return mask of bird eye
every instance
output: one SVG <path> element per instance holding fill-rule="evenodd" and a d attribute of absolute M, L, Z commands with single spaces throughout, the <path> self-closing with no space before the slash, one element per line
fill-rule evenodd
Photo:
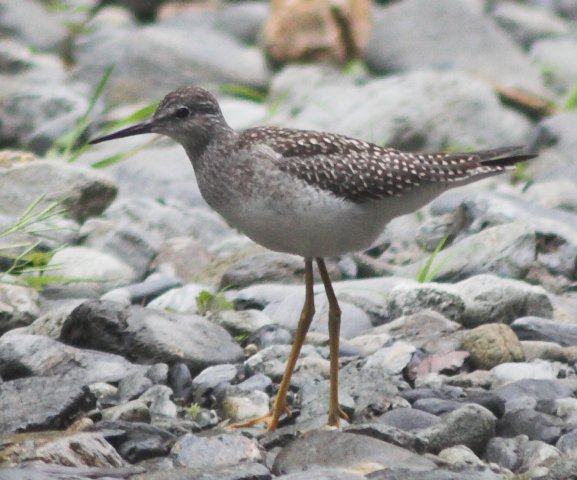
<path fill-rule="evenodd" d="M 175 116 L 180 119 L 184 119 L 188 117 L 190 114 L 190 110 L 186 107 L 179 107 L 175 112 Z"/>

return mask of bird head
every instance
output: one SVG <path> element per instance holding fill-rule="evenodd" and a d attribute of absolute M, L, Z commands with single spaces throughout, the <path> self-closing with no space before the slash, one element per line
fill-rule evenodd
<path fill-rule="evenodd" d="M 199 87 L 184 87 L 167 94 L 160 103 L 151 119 L 92 140 L 89 144 L 94 144 L 116 139 L 143 134 L 154 133 L 165 135 L 170 137 L 181 144 L 188 150 L 196 151 L 205 146 L 217 133 L 221 129 L 229 129 L 224 119 L 216 98 L 209 92 Z"/>

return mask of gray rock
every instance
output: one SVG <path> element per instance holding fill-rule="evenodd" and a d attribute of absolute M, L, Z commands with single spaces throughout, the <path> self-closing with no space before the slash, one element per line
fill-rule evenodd
<path fill-rule="evenodd" d="M 51 438 L 46 434 L 41 433 L 36 434 L 36 438 L 30 434 L 20 439 L 21 445 L 15 448 L 13 452 L 18 452 L 15 458 L 10 459 L 15 463 L 22 463 L 33 460 L 45 463 L 75 467 L 87 466 L 94 467 L 120 467 L 126 464 L 116 451 L 104 438 L 100 433 L 84 432 L 79 432 L 71 435 L 64 433 Z"/>
<path fill-rule="evenodd" d="M 68 427 L 73 421 L 76 416 L 95 407 L 96 399 L 78 380 L 65 374 L 36 377 L 21 378 L 5 381 L 0 384 L 0 433 L 61 429 Z M 2 368 L 2 376 L 6 379 L 10 378 L 6 373 L 6 368 Z M 0 348 L 0 355 L 5 357 L 3 344 Z M 3 357 L 0 361 L 0 366 L 4 359 Z"/>
<path fill-rule="evenodd" d="M 512 437 L 519 435 L 526 435 L 531 440 L 539 440 L 546 443 L 555 443 L 559 438 L 563 432 L 563 421 L 555 416 L 551 415 L 528 408 L 523 408 L 518 410 L 507 412 L 499 421 L 497 425 L 497 434 L 501 436 Z"/>
<path fill-rule="evenodd" d="M 180 146 L 172 145 L 165 145 L 161 143 L 152 145 L 106 168 L 106 172 L 115 179 L 119 189 L 118 193 L 120 198 L 134 197 L 142 202 L 148 201 L 142 198 L 145 191 L 149 202 L 158 205 L 153 199 L 168 201 L 169 205 L 176 200 L 187 206 L 196 207 L 205 205 L 197 186 L 193 170 L 184 150 Z M 112 156 L 122 154 L 143 144 L 143 138 L 134 137 L 125 139 L 120 142 L 106 142 L 97 145 L 84 152 L 78 159 L 77 163 L 88 166 Z M 163 161 L 159 162 L 160 157 Z"/>
<path fill-rule="evenodd" d="M 435 257 L 430 270 L 434 275 L 434 281 L 459 281 L 475 275 L 488 273 L 507 278 L 523 278 L 533 264 L 536 254 L 536 243 L 535 232 L 527 225 L 519 222 L 488 228 L 461 240 L 440 251 Z M 399 268 L 394 274 L 415 279 L 425 263 L 421 261 L 414 264 Z"/>
<path fill-rule="evenodd" d="M 55 253 L 49 261 L 48 266 L 52 275 L 62 280 L 49 284 L 49 291 L 63 290 L 68 296 L 87 297 L 99 295 L 113 288 L 132 283 L 137 279 L 135 271 L 127 264 L 118 258 L 91 248 L 73 246 L 63 248 Z"/>
<path fill-rule="evenodd" d="M 149 407 L 151 415 L 175 418 L 177 417 L 177 406 L 171 400 L 173 393 L 171 388 L 165 385 L 154 385 L 149 388 L 140 396 L 140 400 L 147 402 L 150 406 Z"/>
<path fill-rule="evenodd" d="M 575 178 L 572 174 L 575 168 L 573 163 L 576 157 L 575 149 L 577 144 L 575 133 L 576 129 L 575 122 L 577 118 L 577 112 L 564 112 L 551 116 L 542 122 L 542 126 L 555 141 L 555 149 L 561 153 L 565 157 L 569 160 L 569 166 L 561 167 L 558 172 L 554 172 L 556 177 L 562 176 L 571 178 Z"/>
<path fill-rule="evenodd" d="M 259 35 L 262 27 L 269 13 L 269 6 L 261 2 L 253 1 L 248 1 L 241 4 L 232 4 L 222 5 L 215 9 L 209 10 L 195 10 L 185 11 L 177 15 L 173 15 L 161 20 L 159 24 L 182 29 L 196 28 L 199 26 L 210 26 L 233 36 L 244 43 L 253 44 L 257 44 Z"/>
<path fill-rule="evenodd" d="M 166 275 L 186 280 L 192 278 L 198 273 L 207 267 L 213 259 L 204 245 L 198 240 L 188 237 L 176 237 L 163 242 L 159 247 L 156 255 L 150 265 L 151 270 Z M 189 259 L 193 261 L 183 261 L 183 259 Z"/>
<path fill-rule="evenodd" d="M 360 356 L 365 357 L 374 353 L 384 347 L 391 344 L 392 340 L 392 336 L 386 333 L 367 333 L 355 337 L 349 340 L 348 344 L 353 348 L 357 349 Z"/>
<path fill-rule="evenodd" d="M 442 420 L 437 416 L 421 410 L 408 408 L 396 408 L 385 413 L 376 419 L 380 423 L 406 431 L 416 432 L 437 424 Z"/>
<path fill-rule="evenodd" d="M 523 459 L 522 458 L 521 449 L 523 445 L 527 443 L 529 439 L 526 435 L 521 435 L 511 438 L 495 437 L 489 440 L 486 447 L 485 456 L 486 460 L 490 462 L 495 463 L 504 468 L 506 468 L 512 471 L 518 471 Z"/>
<path fill-rule="evenodd" d="M 39 294 L 33 289 L 25 286 L 15 285 L 7 283 L 0 283 L 0 335 L 12 329 L 29 325 L 37 318 L 40 312 L 39 305 Z"/>
<path fill-rule="evenodd" d="M 400 317 L 390 322 L 375 328 L 367 332 L 368 335 L 388 334 L 392 337 L 397 338 L 404 339 L 416 347 L 428 352 L 445 351 L 450 351 L 458 347 L 458 340 L 454 339 L 454 334 L 462 327 L 456 322 L 449 320 L 442 315 L 432 310 L 425 310 L 414 314 Z"/>
<path fill-rule="evenodd" d="M 63 323 L 70 313 L 86 299 L 68 299 L 58 302 L 44 313 L 36 318 L 31 324 L 20 332 L 22 334 L 37 335 L 49 337 L 53 339 L 59 339 Z"/>
<path fill-rule="evenodd" d="M 84 36 L 77 52 L 77 66 L 73 78 L 95 85 L 101 78 L 105 69 L 111 64 L 117 65 L 107 85 L 108 101 L 112 104 L 139 101 L 145 98 L 155 102 L 168 91 L 182 85 L 232 83 L 255 87 L 264 87 L 269 79 L 263 55 L 255 48 L 243 46 L 230 36 L 206 26 L 176 28 L 158 24 L 139 28 L 116 29 L 112 32 L 101 29 Z M 190 34 L 203 41 L 190 43 Z M 237 61 L 231 62 L 232 57 Z"/>
<path fill-rule="evenodd" d="M 488 370 L 504 362 L 519 361 L 524 361 L 524 353 L 520 342 L 512 329 L 508 325 L 492 323 L 490 324 L 482 325 L 466 332 L 463 337 L 462 347 L 469 352 L 472 363 L 478 368 Z"/>
<path fill-rule="evenodd" d="M 237 422 L 241 422 L 264 416 L 268 414 L 270 410 L 270 398 L 265 392 L 258 390 L 249 391 L 236 387 L 230 387 L 226 389 L 220 404 L 219 408 L 222 418 L 229 419 L 232 423 Z"/>
<path fill-rule="evenodd" d="M 105 213 L 105 217 L 116 223 L 134 225 L 147 232 L 147 240 L 157 249 L 162 243 L 168 239 L 181 236 L 191 236 L 197 239 L 204 245 L 209 247 L 226 238 L 236 234 L 216 213 L 204 207 L 188 208 L 178 200 L 169 200 L 161 202 L 140 195 L 139 197 L 121 199 L 113 204 Z M 144 187 L 140 185 L 140 193 Z"/>
<path fill-rule="evenodd" d="M 355 421 L 362 421 L 367 420 L 372 422 L 375 415 L 379 415 L 390 408 L 398 391 L 397 386 L 392 382 L 391 377 L 385 374 L 380 368 L 374 367 L 367 367 L 363 361 L 353 361 L 342 367 L 339 373 L 339 387 L 354 400 L 355 412 Z"/>
<path fill-rule="evenodd" d="M 275 474 L 284 474 L 307 470 L 316 466 L 329 467 L 345 470 L 352 473 L 368 473 L 384 468 L 389 468 L 400 464 L 405 465 L 407 469 L 414 471 L 428 471 L 434 469 L 434 463 L 427 459 L 402 448 L 376 439 L 357 434 L 332 431 L 316 431 L 304 435 L 281 450 L 276 458 L 272 469 Z"/>
<path fill-rule="evenodd" d="M 157 273 L 153 273 L 147 277 L 144 281 L 125 286 L 109 291 L 101 297 L 101 300 L 109 300 L 114 301 L 119 298 L 118 302 L 128 304 L 145 304 L 167 291 L 183 285 L 179 280 L 171 276 L 167 276 Z"/>
<path fill-rule="evenodd" d="M 299 375 L 300 379 L 305 378 L 299 381 L 300 388 L 299 392 L 300 404 L 300 414 L 296 422 L 305 425 L 311 421 L 316 422 L 320 425 L 327 424 L 328 418 L 329 391 L 330 389 L 329 382 L 326 378 L 329 373 L 327 368 L 326 374 L 319 380 L 320 375 L 315 376 L 314 375 Z M 339 405 L 344 412 L 352 419 L 355 414 L 355 401 L 349 393 L 349 389 L 343 388 L 341 384 L 339 387 Z M 349 423 L 342 419 L 341 423 L 346 425 Z"/>
<path fill-rule="evenodd" d="M 495 429 L 497 420 L 493 414 L 485 408 L 474 404 L 469 404 L 462 407 L 443 416 L 441 422 L 426 429 L 420 431 L 420 435 L 429 441 L 428 450 L 434 453 L 438 452 L 448 447 L 459 445 L 464 445 L 468 447 L 476 453 L 482 453 L 487 443 L 495 434 Z"/>
<path fill-rule="evenodd" d="M 258 251 L 257 253 L 245 257 L 236 262 L 228 267 L 221 278 L 219 288 L 241 289 L 257 283 L 298 283 L 302 282 L 304 273 L 304 264 L 302 258 L 295 255 L 268 251 Z M 339 280 L 338 275 L 334 280 Z"/>
<path fill-rule="evenodd" d="M 167 384 L 167 377 L 169 369 L 168 365 L 163 363 L 158 363 L 151 366 L 146 372 L 145 376 L 151 380 L 155 384 Z"/>
<path fill-rule="evenodd" d="M 65 345 L 47 337 L 31 335 L 14 335 L 0 337 L 0 376 L 5 379 L 17 378 L 23 376 L 51 376 L 66 375 L 69 381 L 74 381 L 80 386 L 98 382 L 117 382 L 126 376 L 139 371 L 146 371 L 147 367 L 132 364 L 119 355 L 89 350 L 84 350 Z"/>
<path fill-rule="evenodd" d="M 118 396 L 121 401 L 133 400 L 137 398 L 149 388 L 153 385 L 153 382 L 145 376 L 144 372 L 137 372 L 123 378 L 118 385 Z"/>
<path fill-rule="evenodd" d="M 129 401 L 120 405 L 104 409 L 101 413 L 104 421 L 116 421 L 137 422 L 150 423 L 151 419 L 151 413 L 146 401 L 141 400 L 135 400 Z"/>
<path fill-rule="evenodd" d="M 390 346 L 382 348 L 366 358 L 365 366 L 368 368 L 376 368 L 380 369 L 385 373 L 389 375 L 399 375 L 407 366 L 416 350 L 415 346 L 403 341 L 397 341 Z"/>
<path fill-rule="evenodd" d="M 419 405 L 424 400 L 431 400 L 438 403 L 435 404 L 443 408 L 443 401 L 445 405 L 451 407 L 444 412 L 454 410 L 454 401 L 461 404 L 468 403 L 475 403 L 491 411 L 495 416 L 500 417 L 504 412 L 504 402 L 495 394 L 482 389 L 466 389 L 447 385 L 443 385 L 437 388 L 416 388 L 412 390 L 407 390 L 402 392 L 402 396 L 415 406 Z M 437 411 L 437 413 L 445 413 L 442 411 Z"/>
<path fill-rule="evenodd" d="M 147 363 L 156 362 L 172 363 L 184 362 L 194 374 L 211 365 L 239 361 L 242 357 L 242 350 L 224 329 L 200 317 L 192 315 L 172 314 L 135 306 L 124 308 L 109 302 L 90 301 L 83 304 L 74 310 L 63 326 L 61 339 L 75 345 L 123 354 L 136 361 Z"/>
<path fill-rule="evenodd" d="M 238 372 L 236 366 L 231 364 L 222 364 L 220 365 L 210 366 L 201 371 L 192 381 L 191 387 L 192 385 L 193 398 L 196 403 L 201 403 L 205 395 L 209 395 L 219 384 L 226 383 L 230 383 L 236 376 Z"/>
<path fill-rule="evenodd" d="M 289 67 L 275 77 L 271 91 L 271 101 L 279 100 L 280 105 L 272 122 L 293 127 L 335 132 L 405 150 L 438 150 L 450 145 L 463 149 L 475 148 L 490 145 L 526 143 L 530 128 L 528 122 L 517 114 L 503 107 L 490 87 L 477 79 L 459 72 L 421 70 L 365 82 L 359 85 L 351 79 L 313 67 Z M 437 118 L 443 118 L 444 122 L 438 122 Z"/>
<path fill-rule="evenodd" d="M 177 467 L 201 468 L 219 468 L 243 463 L 263 461 L 263 454 L 257 442 L 237 433 L 217 433 L 207 436 L 199 436 L 192 434 L 187 434 L 179 438 L 170 453 Z"/>
<path fill-rule="evenodd" d="M 386 72 L 431 67 L 460 69 L 498 84 L 544 94 L 545 89 L 537 71 L 516 44 L 487 17 L 471 8 L 466 3 L 447 0 L 432 2 L 425 0 L 411 0 L 385 7 L 377 18 L 367 49 L 366 58 L 369 67 L 379 72 Z M 424 17 L 428 22 L 421 22 Z"/>
<path fill-rule="evenodd" d="M 472 220 L 467 233 L 474 233 L 491 226 L 520 220 L 535 231 L 538 239 L 542 239 L 542 243 L 537 251 L 537 261 L 542 264 L 553 274 L 560 274 L 572 279 L 574 272 L 573 262 L 577 254 L 577 230 L 574 226 L 577 219 L 577 215 L 557 209 L 550 209 L 527 203 L 519 199 L 493 194 L 478 194 L 473 197 L 463 194 L 449 194 L 442 199 L 448 208 L 447 199 L 452 198 L 464 208 L 464 215 Z M 437 205 L 441 204 L 440 200 Z"/>
<path fill-rule="evenodd" d="M 214 293 L 213 289 L 209 286 L 196 284 L 189 284 L 178 288 L 174 288 L 170 290 L 148 303 L 147 307 L 155 310 L 181 313 L 200 314 L 197 299 L 202 292 Z"/>
<path fill-rule="evenodd" d="M 178 362 L 170 367 L 167 377 L 167 385 L 171 388 L 174 393 L 174 399 L 182 403 L 187 403 L 191 401 L 192 395 L 192 376 L 188 367 L 184 363 Z"/>
<path fill-rule="evenodd" d="M 300 291 L 294 294 L 288 293 L 284 298 L 277 302 L 272 302 L 267 305 L 262 312 L 269 317 L 271 321 L 292 331 L 296 330 L 304 300 L 304 292 L 301 288 Z M 342 338 L 348 339 L 357 335 L 371 327 L 371 322 L 369 316 L 357 307 L 345 301 L 340 301 L 339 303 L 341 310 L 341 325 L 340 334 Z M 324 294 L 319 294 L 314 297 L 315 303 L 315 313 L 310 328 L 310 332 L 315 332 L 328 333 L 328 303 Z"/>
<path fill-rule="evenodd" d="M 426 284 L 402 285 L 395 288 L 390 292 L 389 311 L 389 318 L 395 319 L 404 316 L 412 315 L 425 310 L 431 310 L 440 314 L 453 321 L 461 323 L 466 315 L 466 305 L 463 296 L 459 294 L 455 286 L 433 283 Z"/>
<path fill-rule="evenodd" d="M 534 340 L 552 342 L 564 346 L 573 346 L 577 345 L 577 325 L 558 321 L 547 318 L 542 318 L 534 316 L 527 316 L 515 320 L 511 326 L 520 340 Z"/>
<path fill-rule="evenodd" d="M 438 453 L 438 458 L 451 467 L 469 467 L 471 466 L 479 468 L 483 468 L 483 463 L 468 447 L 461 445 L 447 448 Z"/>
<path fill-rule="evenodd" d="M 520 45 L 526 48 L 531 46 L 532 43 L 548 37 L 562 36 L 568 33 L 570 29 L 567 23 L 550 11 L 530 5 L 511 3 L 501 3 L 491 12 L 492 16 L 509 34 L 513 36 Z"/>
<path fill-rule="evenodd" d="M 530 55 L 533 61 L 543 70 L 544 74 L 551 84 L 559 91 L 564 93 L 573 87 L 577 78 L 577 68 L 570 59 L 574 58 L 577 53 L 577 40 L 569 36 L 564 36 L 560 38 L 546 38 L 536 41 L 531 48 Z"/>
<path fill-rule="evenodd" d="M 545 400 L 554 400 L 571 397 L 572 393 L 571 389 L 563 385 L 559 381 L 536 379 L 523 379 L 497 388 L 495 392 L 507 405 L 511 402 L 523 402 Z"/>
<path fill-rule="evenodd" d="M 180 468 L 173 470 L 169 470 L 161 469 L 155 472 L 148 472 L 142 476 L 142 480 L 188 480 L 192 479 L 199 480 L 269 480 L 272 478 L 268 469 L 263 465 L 259 463 L 242 463 L 237 465 L 220 467 L 195 468 Z"/>
<path fill-rule="evenodd" d="M 410 472 L 403 468 L 384 470 L 376 472 L 369 477 L 372 480 L 499 480 L 503 477 L 486 468 L 482 469 L 474 468 L 463 468 L 459 466 L 452 469 L 444 468 L 440 468 L 427 472 Z"/>
<path fill-rule="evenodd" d="M 59 71 L 48 71 L 48 68 L 37 67 L 25 76 L 16 76 L 18 80 L 11 84 L 6 85 L 5 97 L 0 108 L 0 117 L 2 121 L 0 128 L 0 138 L 8 144 L 23 146 L 32 151 L 39 154 L 45 154 L 54 146 L 63 135 L 68 134 L 78 123 L 88 108 L 88 101 L 86 93 L 82 87 L 70 84 L 65 86 L 58 81 Z M 41 69 L 41 74 L 35 71 Z M 99 103 L 96 108 L 98 112 Z"/>
<path fill-rule="evenodd" d="M 58 16 L 53 13 L 41 2 L 30 0 L 23 0 L 18 2 L 14 2 L 9 0 L 2 0 L 0 3 L 0 28 L 4 35 L 9 35 L 18 38 L 35 49 L 42 50 L 57 50 L 63 47 L 66 38 L 69 34 L 67 29 Z"/>
<path fill-rule="evenodd" d="M 3 165 L 0 169 L 0 214 L 19 216 L 35 201 L 42 195 L 42 200 L 39 204 L 39 208 L 48 206 L 52 202 L 61 201 L 70 216 L 79 221 L 83 221 L 91 216 L 98 215 L 104 211 L 116 196 L 116 187 L 109 176 L 97 171 L 53 160 L 36 160 L 18 163 L 7 166 Z"/>
<path fill-rule="evenodd" d="M 462 402 L 455 400 L 444 399 L 438 398 L 423 398 L 418 400 L 413 403 L 413 408 L 417 410 L 421 410 L 425 412 L 436 416 L 440 416 L 454 411 L 462 407 Z"/>
<path fill-rule="evenodd" d="M 537 359 L 531 362 L 513 363 L 503 363 L 491 369 L 494 380 L 493 385 L 495 386 L 512 382 L 524 379 L 533 379 L 556 380 L 560 375 L 561 365 L 550 362 Z"/>
<path fill-rule="evenodd" d="M 243 310 L 239 311 L 231 310 L 224 310 L 211 313 L 208 320 L 221 326 L 234 335 L 249 335 L 271 324 L 272 320 L 264 313 L 258 310 Z"/>
<path fill-rule="evenodd" d="M 421 454 L 425 452 L 427 448 L 427 442 L 417 434 L 412 433 L 384 424 L 373 423 L 371 424 L 358 424 L 345 426 L 341 429 L 345 432 L 363 435 L 390 443 L 417 453 Z"/>
<path fill-rule="evenodd" d="M 257 373 L 262 373 L 274 379 L 280 379 L 284 372 L 286 361 L 290 352 L 290 345 L 278 345 L 274 344 L 264 348 L 260 351 L 248 358 L 244 363 L 245 370 L 248 376 Z M 297 365 L 303 362 L 309 357 L 320 359 L 321 357 L 315 348 L 309 345 L 304 345 L 301 351 Z"/>
<path fill-rule="evenodd" d="M 542 341 L 522 340 L 521 343 L 526 360 L 531 361 L 537 359 L 548 360 L 546 361 L 564 362 L 569 363 L 569 359 L 572 357 L 569 351 L 558 344 L 553 342 Z"/>
<path fill-rule="evenodd" d="M 574 459 L 577 452 L 577 430 L 571 430 L 570 432 L 566 433 L 559 438 L 555 446 L 564 454 Z"/>
<path fill-rule="evenodd" d="M 106 436 L 108 430 L 116 431 L 121 430 L 123 434 L 117 446 L 118 453 L 128 462 L 135 463 L 150 458 L 167 455 L 177 439 L 175 435 L 161 428 L 144 423 L 136 422 L 127 422 L 119 420 L 112 422 L 104 421 L 97 424 L 95 428 Z"/>
<path fill-rule="evenodd" d="M 492 275 L 479 275 L 457 283 L 453 288 L 464 299 L 465 311 L 461 318 L 457 320 L 464 326 L 472 327 L 487 323 L 510 323 L 517 318 L 529 315 L 548 317 L 553 315 L 553 308 L 546 292 L 542 287 L 530 285 L 520 281 L 500 278 Z"/>
<path fill-rule="evenodd" d="M 136 278 L 142 278 L 149 269 L 150 264 L 157 252 L 155 244 L 151 241 L 149 233 L 139 225 L 130 224 L 126 222 L 114 222 L 100 218 L 93 218 L 84 223 L 79 232 L 80 239 L 82 246 L 106 253 L 120 259 L 134 270 Z"/>
<path fill-rule="evenodd" d="M 557 448 L 544 442 L 537 440 L 533 440 L 525 443 L 521 450 L 523 461 L 519 469 L 520 472 L 534 472 L 541 468 L 547 469 L 561 458 L 561 453 Z"/>
<path fill-rule="evenodd" d="M 330 468 L 319 467 L 311 471 L 307 471 L 297 472 L 286 475 L 282 475 L 276 478 L 283 480 L 361 480 L 366 478 L 364 475 L 341 471 L 341 470 Z"/>

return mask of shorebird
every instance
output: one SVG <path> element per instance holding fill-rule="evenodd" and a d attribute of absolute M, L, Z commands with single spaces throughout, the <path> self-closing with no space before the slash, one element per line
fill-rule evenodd
<path fill-rule="evenodd" d="M 521 147 L 506 147 L 466 153 L 408 153 L 337 134 L 275 127 L 257 127 L 238 132 L 228 125 L 214 96 L 201 87 L 184 87 L 166 95 L 150 120 L 92 140 L 92 144 L 135 135 L 154 133 L 168 136 L 183 146 L 193 166 L 201 194 L 209 205 L 230 223 L 256 242 L 272 250 L 299 255 L 304 258 L 305 299 L 284 374 L 269 415 L 244 423 L 250 425 L 263 420 L 270 431 L 275 430 L 282 413 L 287 410 L 286 397 L 294 368 L 314 314 L 313 283 L 313 260 L 316 261 L 328 301 L 330 375 L 328 425 L 338 426 L 340 419 L 348 419 L 338 402 L 338 360 L 341 311 L 323 259 L 369 248 L 391 219 L 417 210 L 446 190 L 501 173 L 536 155 L 521 152 Z"/>

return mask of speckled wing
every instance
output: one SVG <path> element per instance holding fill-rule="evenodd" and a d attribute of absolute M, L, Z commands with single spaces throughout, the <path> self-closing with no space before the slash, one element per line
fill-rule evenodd
<path fill-rule="evenodd" d="M 533 155 L 518 154 L 520 147 L 507 147 L 479 152 L 450 154 L 444 153 L 426 154 L 406 153 L 367 142 L 335 134 L 270 127 L 260 127 L 247 130 L 241 134 L 237 146 L 243 148 L 253 144 L 265 144 L 280 155 L 276 161 L 279 169 L 293 175 L 311 185 L 323 190 L 327 190 L 339 197 L 360 203 L 372 200 L 403 195 L 425 183 L 443 183 L 464 182 L 475 177 L 497 174 L 511 167 L 516 163 L 534 157 Z"/>

